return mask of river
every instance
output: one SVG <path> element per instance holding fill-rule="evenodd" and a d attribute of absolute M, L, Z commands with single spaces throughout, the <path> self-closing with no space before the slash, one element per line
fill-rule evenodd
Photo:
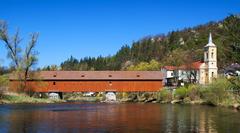
<path fill-rule="evenodd" d="M 240 112 L 225 108 L 199 105 L 181 105 L 159 104 L 143 104 L 131 103 L 123 104 L 91 103 L 62 103 L 60 104 L 27 104 L 5 105 L 0 105 L 0 132 L 3 133 L 74 133 L 84 132 L 83 133 L 89 132 L 96 133 L 94 132 L 105 133 L 133 133 L 178 132 L 186 133 L 189 132 L 207 132 L 230 133 L 240 133 Z"/>

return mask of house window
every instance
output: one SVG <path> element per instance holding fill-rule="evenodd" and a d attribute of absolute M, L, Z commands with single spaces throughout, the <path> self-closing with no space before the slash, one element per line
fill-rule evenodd
<path fill-rule="evenodd" d="M 208 59 L 208 53 L 206 53 L 206 59 Z"/>
<path fill-rule="evenodd" d="M 173 76 L 173 72 L 172 71 L 171 76 Z"/>
<path fill-rule="evenodd" d="M 112 75 L 108 75 L 108 77 L 112 77 Z"/>
<path fill-rule="evenodd" d="M 137 77 L 140 77 L 140 75 L 137 75 Z"/>
<path fill-rule="evenodd" d="M 211 56 L 212 59 L 214 54 L 214 53 L 212 51 Z"/>
<path fill-rule="evenodd" d="M 81 75 L 81 77 L 85 77 L 85 75 Z"/>
<path fill-rule="evenodd" d="M 56 85 L 56 82 L 53 82 L 53 85 Z"/>
<path fill-rule="evenodd" d="M 53 77 L 56 77 L 56 74 L 54 74 Z"/>
<path fill-rule="evenodd" d="M 214 77 L 214 72 L 212 72 L 212 77 Z"/>

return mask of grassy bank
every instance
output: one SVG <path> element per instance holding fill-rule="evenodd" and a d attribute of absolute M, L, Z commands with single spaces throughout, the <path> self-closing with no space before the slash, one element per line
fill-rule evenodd
<path fill-rule="evenodd" d="M 64 102 L 64 100 L 54 99 L 43 98 L 29 97 L 31 96 L 24 94 L 26 93 L 15 93 L 6 91 L 9 89 L 7 89 L 9 85 L 9 80 L 7 75 L 1 75 L 0 78 L 0 104 L 6 104 L 23 103 L 55 103 Z"/>
<path fill-rule="evenodd" d="M 192 84 L 182 87 L 178 88 L 174 91 L 173 92 L 166 89 L 160 92 L 159 93 L 159 97 L 161 102 L 181 103 L 184 104 L 206 104 L 216 106 L 234 107 L 235 108 L 240 109 L 240 96 L 238 93 L 240 88 L 234 84 L 230 80 L 223 78 L 219 78 L 212 83 L 208 85 L 204 86 L 202 85 Z"/>
<path fill-rule="evenodd" d="M 128 92 L 117 93 L 117 99 L 121 102 L 141 102 L 148 103 L 146 102 L 161 103 L 170 103 L 174 104 L 178 103 L 181 104 L 205 104 L 213 106 L 219 106 L 230 107 L 235 108 L 240 110 L 240 97 L 239 92 L 240 89 L 237 83 L 239 82 L 234 83 L 230 80 L 225 78 L 218 78 L 212 83 L 208 85 L 191 84 L 171 90 L 166 88 L 158 92 L 136 92 L 126 93 Z"/>
<path fill-rule="evenodd" d="M 55 103 L 64 102 L 64 100 L 54 99 L 41 98 L 37 98 L 31 97 L 25 94 L 13 93 L 7 93 L 3 94 L 1 99 L 0 100 L 0 104 L 8 104 L 23 103 Z"/>
<path fill-rule="evenodd" d="M 105 100 L 105 95 L 100 93 L 99 93 L 95 96 L 84 96 L 82 92 L 75 92 L 73 93 L 67 93 L 63 94 L 63 99 L 67 101 L 71 101 L 84 102 L 100 102 Z"/>

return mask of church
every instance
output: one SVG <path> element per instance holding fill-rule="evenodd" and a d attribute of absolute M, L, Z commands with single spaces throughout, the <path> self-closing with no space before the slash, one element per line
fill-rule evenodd
<path fill-rule="evenodd" d="M 211 33 L 209 34 L 209 38 L 208 45 L 207 43 L 204 47 L 204 51 L 203 55 L 204 57 L 204 61 L 200 61 L 194 62 L 191 64 L 186 64 L 178 67 L 174 66 L 165 66 L 161 68 L 162 73 L 163 71 L 164 85 L 167 86 L 176 86 L 178 82 L 184 83 L 185 82 L 192 82 L 202 84 L 206 84 L 210 83 L 216 78 L 217 78 L 218 73 L 217 60 L 217 48 L 215 44 L 213 42 Z M 190 65 L 190 69 L 189 67 Z M 176 81 L 177 79 L 177 83 Z"/>

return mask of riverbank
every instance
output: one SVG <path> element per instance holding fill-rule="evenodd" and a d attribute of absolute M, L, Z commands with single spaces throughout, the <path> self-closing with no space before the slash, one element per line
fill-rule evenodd
<path fill-rule="evenodd" d="M 223 93 L 227 96 L 222 96 L 221 92 L 217 93 L 213 93 L 216 95 L 211 95 L 210 99 L 209 97 L 212 92 L 212 90 L 198 85 L 190 85 L 187 87 L 181 87 L 174 91 L 164 88 L 164 90 L 157 92 L 116 92 L 116 98 L 117 100 L 113 103 L 149 103 L 170 104 L 182 104 L 201 105 L 218 106 L 232 108 L 240 110 L 240 105 L 238 100 L 240 99 L 240 98 L 233 94 L 228 92 Z M 93 97 L 85 96 L 81 93 L 72 93 L 70 94 L 66 94 L 64 95 L 64 99 L 68 101 L 83 102 L 113 102 L 111 101 L 106 101 L 106 98 L 104 94 L 105 93 L 97 94 Z M 209 90 L 206 92 L 205 88 Z"/>
<path fill-rule="evenodd" d="M 217 106 L 231 108 L 235 109 L 240 110 L 240 104 L 233 100 L 232 102 L 226 103 L 213 104 L 211 103 L 205 99 L 199 99 L 191 100 L 191 98 L 187 97 L 180 99 L 175 94 L 175 96 L 166 92 L 171 92 L 167 90 L 163 90 L 165 91 L 153 92 L 134 92 L 128 93 L 126 92 L 116 93 L 117 97 L 117 101 L 113 102 L 116 103 L 146 103 L 167 104 L 180 104 L 185 105 L 189 104 L 194 105 L 202 105 Z M 64 100 L 58 99 L 43 98 L 39 98 L 31 97 L 25 94 L 21 93 L 22 94 L 16 93 L 9 93 L 9 92 L 4 94 L 0 100 L 0 104 L 19 104 L 26 103 L 30 104 L 41 103 L 53 103 L 74 102 L 96 102 L 94 103 L 101 102 L 107 102 L 105 101 L 105 97 L 103 94 L 91 97 L 82 96 L 81 94 L 69 94 L 65 96 Z"/>
<path fill-rule="evenodd" d="M 41 98 L 39 98 L 31 97 L 25 94 L 21 93 L 14 93 L 8 92 L 3 94 L 1 99 L 0 100 L 0 104 L 11 104 L 26 103 L 32 104 L 35 103 L 56 103 L 65 102 L 65 100 L 57 99 Z"/>

